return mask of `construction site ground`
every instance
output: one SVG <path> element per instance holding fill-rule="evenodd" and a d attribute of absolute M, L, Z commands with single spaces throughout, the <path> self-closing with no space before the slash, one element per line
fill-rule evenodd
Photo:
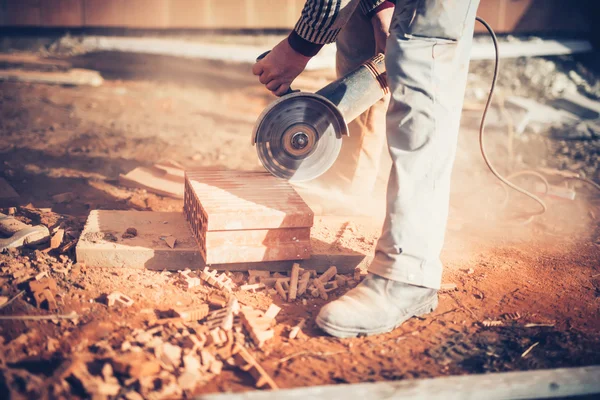
<path fill-rule="evenodd" d="M 454 174 L 449 225 L 442 259 L 444 266 L 443 284 L 455 284 L 457 289 L 441 292 L 438 310 L 422 318 L 413 318 L 392 333 L 371 337 L 339 340 L 325 335 L 313 322 L 324 300 L 310 296 L 288 303 L 268 292 L 234 292 L 240 303 L 264 310 L 273 302 L 283 308 L 276 319 L 275 337 L 262 348 L 249 350 L 281 388 L 328 384 L 366 382 L 600 364 L 600 240 L 599 236 L 600 198 L 590 185 L 576 183 L 577 199 L 547 198 L 548 212 L 529 221 L 518 214 L 537 211 L 537 204 L 511 193 L 507 208 L 501 206 L 504 192 L 489 173 L 478 152 L 476 118 L 482 99 L 466 98 L 472 107 L 465 112 Z M 120 186 L 117 177 L 139 166 L 149 166 L 161 159 L 175 160 L 185 166 L 238 170 L 260 170 L 250 137 L 255 119 L 274 98 L 251 76 L 249 66 L 110 53 L 69 57 L 72 64 L 100 71 L 106 80 L 101 87 L 72 87 L 12 82 L 0 82 L 0 173 L 22 197 L 16 215 L 21 221 L 64 227 L 67 235 L 65 242 L 76 241 L 90 210 L 121 210 L 182 211 L 183 201 Z M 203 285 L 190 289 L 181 286 L 176 272 L 113 268 L 92 268 L 77 264 L 63 273 L 61 269 L 76 262 L 73 249 L 45 251 L 41 248 L 0 253 L 0 291 L 10 298 L 23 290 L 16 279 L 47 271 L 58 283 L 59 313 L 78 312 L 79 321 L 1 321 L 0 392 L 31 397 L 50 392 L 60 372 L 77 360 L 101 360 L 96 343 L 107 342 L 117 350 L 134 329 L 145 329 L 160 311 L 204 302 L 211 289 Z M 381 228 L 384 199 L 365 192 L 351 198 L 342 197 L 331 182 L 306 197 L 316 211 L 313 240 L 371 256 Z M 254 381 L 242 371 L 227 368 L 188 394 L 254 390 Z M 545 167 L 554 167 L 553 153 L 533 139 L 515 142 L 515 164 L 544 160 Z M 490 129 L 488 146 L 493 160 L 504 170 L 507 156 L 505 127 Z M 0 311 L 0 316 L 49 314 L 37 307 L 27 293 Z M 102 297 L 115 290 L 127 294 L 136 302 L 129 308 L 107 307 Z M 312 72 L 302 78 L 307 89 L 314 90 L 333 77 L 331 72 Z M 306 318 L 302 335 L 288 340 L 289 329 Z M 589 160 L 573 159 L 580 169 L 597 167 L 597 155 Z M 52 196 L 67 192 L 75 194 L 68 202 L 57 203 Z M 233 279 L 243 284 L 248 275 L 234 272 Z M 483 91 L 490 76 L 478 74 Z M 346 288 L 335 291 L 330 299 L 342 295 Z M 76 386 L 71 394 L 85 396 Z"/>

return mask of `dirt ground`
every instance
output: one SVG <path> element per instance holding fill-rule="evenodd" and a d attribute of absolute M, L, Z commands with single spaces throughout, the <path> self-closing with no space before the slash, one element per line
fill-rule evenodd
<path fill-rule="evenodd" d="M 600 364 L 600 196 L 584 183 L 571 184 L 578 193 L 575 200 L 546 197 L 548 212 L 525 223 L 513 214 L 535 210 L 536 204 L 512 194 L 506 211 L 500 206 L 503 194 L 478 155 L 476 124 L 469 122 L 476 111 L 465 111 L 453 183 L 450 220 L 442 259 L 445 266 L 443 282 L 456 284 L 456 290 L 440 292 L 440 305 L 432 315 L 412 319 L 391 333 L 373 337 L 339 340 L 327 336 L 316 327 L 314 318 L 325 301 L 308 296 L 306 302 L 285 303 L 277 294 L 233 292 L 241 304 L 265 310 L 272 301 L 283 309 L 276 319 L 275 337 L 262 348 L 249 350 L 281 388 L 338 383 L 350 383 Z M 99 70 L 106 79 L 101 88 L 0 82 L 0 173 L 22 196 L 16 216 L 22 220 L 67 229 L 65 243 L 76 242 L 90 209 L 181 211 L 183 202 L 119 186 L 118 176 L 138 166 L 149 166 L 161 159 L 172 159 L 186 166 L 252 170 L 261 169 L 249 140 L 255 118 L 273 98 L 251 78 L 248 67 L 108 53 L 70 57 L 72 64 Z M 156 322 L 155 314 L 177 307 L 203 303 L 212 290 L 204 285 L 186 290 L 175 273 L 108 268 L 87 268 L 75 262 L 73 247 L 45 252 L 43 248 L 0 253 L 0 294 L 11 298 L 26 287 L 25 280 L 44 270 L 58 282 L 57 304 L 62 315 L 76 310 L 80 317 L 77 321 L 1 321 L 0 390 L 14 398 L 89 396 L 79 383 L 61 380 L 65 371 L 83 361 L 94 376 L 108 358 L 124 352 L 124 343 Z M 319 211 L 312 236 L 367 254 L 372 254 L 380 228 L 383 200 L 364 193 L 356 201 L 369 207 L 373 218 L 351 217 L 344 206 L 342 230 L 330 227 L 326 221 L 330 208 L 307 196 Z M 167 390 L 177 372 L 161 373 L 153 389 L 168 398 L 195 394 L 252 390 L 255 384 L 246 373 L 227 367 L 220 375 L 206 375 L 206 382 L 184 393 Z M 544 158 L 546 166 L 553 166 L 552 155 L 522 139 L 515 144 L 516 164 L 527 166 L 527 160 Z M 49 314 L 38 308 L 28 292 L 0 311 L 1 316 Z M 502 163 L 506 156 L 505 128 L 490 129 L 490 146 L 495 162 Z M 102 296 L 117 290 L 127 294 L 136 302 L 129 308 L 107 308 Z M 143 383 L 117 376 L 122 388 L 117 397 L 124 398 L 134 390 L 144 394 Z M 298 339 L 288 339 L 288 331 L 303 318 L 307 323 Z M 57 204 L 51 196 L 69 191 L 76 195 L 70 202 Z M 331 72 L 306 76 L 309 81 L 331 77 Z M 246 274 L 233 274 L 234 281 L 245 282 Z M 596 153 L 580 169 L 599 161 Z M 502 321 L 498 326 L 486 326 L 483 321 Z M 564 185 L 560 178 L 552 177 L 553 184 Z M 333 298 L 342 295 L 346 288 L 335 291 Z"/>

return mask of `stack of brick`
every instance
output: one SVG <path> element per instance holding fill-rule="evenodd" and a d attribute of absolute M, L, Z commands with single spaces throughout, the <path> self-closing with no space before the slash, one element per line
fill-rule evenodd
<path fill-rule="evenodd" d="M 314 216 L 310 208 L 287 182 L 280 180 L 265 172 L 253 172 L 199 170 L 186 172 L 185 184 L 184 211 L 187 220 L 199 245 L 201 253 L 207 264 L 216 264 L 306 259 L 310 257 L 310 230 L 313 224 Z"/>

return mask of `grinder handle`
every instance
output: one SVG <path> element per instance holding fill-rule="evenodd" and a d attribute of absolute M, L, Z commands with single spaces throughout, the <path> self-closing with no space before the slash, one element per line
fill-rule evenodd
<path fill-rule="evenodd" d="M 256 59 L 257 62 L 261 60 L 269 54 L 272 51 L 268 50 L 258 56 Z M 293 90 L 290 86 L 287 91 L 282 95 L 284 96 L 293 93 L 300 92 L 300 90 Z"/>

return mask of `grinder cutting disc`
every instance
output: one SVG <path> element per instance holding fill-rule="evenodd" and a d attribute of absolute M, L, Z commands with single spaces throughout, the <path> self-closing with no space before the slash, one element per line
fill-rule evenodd
<path fill-rule="evenodd" d="M 274 175 L 280 178 L 293 181 L 308 181 L 316 178 L 328 170 L 335 161 L 340 151 L 342 142 L 341 136 L 347 133 L 347 127 L 341 114 L 335 106 L 327 99 L 322 96 L 311 93 L 292 93 L 281 98 L 269 106 L 261 115 L 256 124 L 254 132 L 254 138 L 257 148 L 258 157 L 265 168 Z"/>

